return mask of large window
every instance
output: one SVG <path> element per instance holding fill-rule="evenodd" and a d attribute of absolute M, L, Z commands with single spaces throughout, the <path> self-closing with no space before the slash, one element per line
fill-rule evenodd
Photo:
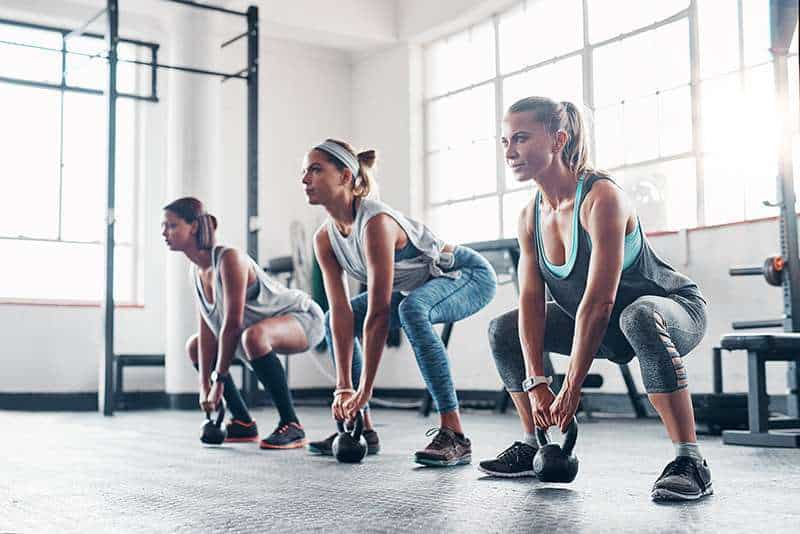
<path fill-rule="evenodd" d="M 776 214 L 761 201 L 774 198 L 778 125 L 774 111 L 775 97 L 769 39 L 768 2 L 757 0 L 651 0 L 620 3 L 614 0 L 529 0 L 474 27 L 425 46 L 426 71 L 425 126 L 426 210 L 428 221 L 446 240 L 461 242 L 515 236 L 517 215 L 532 194 L 531 184 L 520 185 L 506 169 L 498 141 L 504 109 L 521 97 L 539 95 L 574 102 L 583 108 L 590 128 L 595 166 L 609 171 L 633 197 L 647 231 L 669 230 L 752 219 Z M 797 102 L 797 30 L 789 59 L 795 162 L 800 160 Z"/>
<path fill-rule="evenodd" d="M 102 95 L 107 76 L 104 39 L 94 36 L 77 36 L 65 39 L 66 31 L 4 21 L 0 26 L 0 176 L 3 193 L 0 197 L 0 255 L 4 266 L 0 280 L 0 300 L 98 302 L 102 296 L 104 268 L 102 241 L 105 230 L 106 156 L 107 135 L 106 100 Z M 116 221 L 115 298 L 122 303 L 141 303 L 143 292 L 139 264 L 140 237 L 137 227 L 142 187 L 138 176 L 140 117 L 139 102 L 132 97 L 117 100 L 116 179 Z M 139 86 L 149 87 L 148 71 L 120 64 L 118 90 L 134 93 Z M 124 42 L 119 45 L 120 57 L 147 60 L 153 46 Z"/>

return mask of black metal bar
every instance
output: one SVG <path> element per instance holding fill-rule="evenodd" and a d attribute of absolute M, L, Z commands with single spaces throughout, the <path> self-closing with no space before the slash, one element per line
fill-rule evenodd
<path fill-rule="evenodd" d="M 784 319 L 770 319 L 766 320 L 738 321 L 732 322 L 732 328 L 735 330 L 749 329 L 768 328 L 780 327 L 784 326 Z"/>
<path fill-rule="evenodd" d="M 713 347 L 712 352 L 712 365 L 713 387 L 713 393 L 718 394 L 723 392 L 722 360 L 721 353 L 722 349 L 719 347 Z"/>
<path fill-rule="evenodd" d="M 209 70 L 183 66 L 163 64 L 138 60 L 126 59 L 119 59 L 118 62 L 152 67 L 155 68 L 160 68 L 204 75 L 219 76 L 227 79 L 230 78 L 236 78 L 246 80 L 249 78 L 243 75 Z"/>
<path fill-rule="evenodd" d="M 19 42 L 14 41 L 0 40 L 0 44 L 34 49 L 39 50 L 61 53 L 65 53 L 62 49 L 58 48 Z M 152 49 L 160 48 L 158 44 L 149 43 L 121 38 L 117 42 L 131 44 Z M 67 49 L 65 54 L 92 58 L 99 57 L 108 58 L 100 53 L 89 53 L 76 51 Z M 83 36 L 102 39 L 105 36 L 92 34 L 93 35 L 85 34 Z"/>
<path fill-rule="evenodd" d="M 100 95 L 106 94 L 104 90 L 85 88 L 80 87 L 43 82 L 38 82 L 4 77 L 0 76 L 0 82 L 31 87 L 89 94 Z M 117 98 L 127 98 L 137 100 L 152 102 L 159 102 L 158 98 L 154 98 L 145 96 L 126 93 L 117 93 Z"/>
<path fill-rule="evenodd" d="M 138 95 L 128 93 L 117 92 L 117 98 L 123 98 L 149 102 L 154 103 L 159 103 L 159 97 Z"/>
<path fill-rule="evenodd" d="M 220 48 L 224 48 L 232 44 L 242 38 L 248 35 L 248 32 L 244 32 L 224 42 L 220 45 Z"/>
<path fill-rule="evenodd" d="M 233 15 L 242 16 L 247 16 L 248 13 L 241 12 L 217 6 L 206 4 L 200 4 L 190 0 L 163 0 L 165 1 L 179 4 L 191 7 L 221 12 Z"/>
<path fill-rule="evenodd" d="M 116 110 L 117 88 L 117 55 L 119 20 L 118 0 L 107 0 L 107 43 L 109 65 L 108 74 L 108 88 L 106 94 L 108 111 L 107 120 L 108 129 L 107 150 L 106 230 L 105 243 L 105 282 L 103 306 L 105 328 L 104 333 L 104 366 L 101 378 L 101 385 L 98 389 L 98 405 L 106 416 L 113 415 L 114 405 L 113 373 L 114 369 L 114 277 L 115 181 L 116 147 Z"/>
<path fill-rule="evenodd" d="M 766 391 L 765 363 L 757 351 L 748 351 L 748 408 L 749 430 L 752 433 L 760 433 L 768 431 L 768 397 Z"/>
<path fill-rule="evenodd" d="M 109 7 L 106 7 L 98 12 L 83 24 L 79 27 L 75 29 L 64 35 L 64 40 L 68 40 L 85 34 L 86 29 L 94 22 L 102 16 L 108 13 Z"/>
<path fill-rule="evenodd" d="M 157 74 L 158 70 L 154 65 L 151 69 L 151 95 L 153 98 L 157 98 Z M 151 49 L 151 61 L 155 66 L 158 62 L 157 58 L 158 52 L 158 47 L 154 47 L 156 48 Z"/>
<path fill-rule="evenodd" d="M 760 267 L 733 267 L 729 269 L 729 276 L 750 276 L 763 275 L 763 268 L 759 266 Z"/>
<path fill-rule="evenodd" d="M 259 12 L 257 6 L 250 6 L 247 11 L 248 40 L 247 55 L 248 59 L 247 94 L 247 229 L 247 253 L 258 262 L 258 240 L 259 236 L 258 219 L 258 197 L 259 193 L 258 172 L 258 165 L 259 83 Z"/>
<path fill-rule="evenodd" d="M 41 50 L 53 52 L 63 53 L 63 50 L 58 48 L 53 47 L 49 47 L 27 43 L 23 43 L 12 41 L 0 40 L 0 44 Z M 91 54 L 80 53 L 76 52 L 69 52 L 78 55 L 83 55 L 90 56 Z"/>
<path fill-rule="evenodd" d="M 249 67 L 247 67 L 235 73 L 234 76 L 241 75 L 244 73 L 249 71 Z M 229 76 L 222 78 L 221 83 L 227 82 L 226 81 L 232 77 Z"/>

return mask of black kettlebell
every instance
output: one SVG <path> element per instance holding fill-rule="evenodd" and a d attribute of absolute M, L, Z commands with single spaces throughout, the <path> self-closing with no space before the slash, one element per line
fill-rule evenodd
<path fill-rule="evenodd" d="M 354 429 L 350 432 L 346 431 L 343 421 L 337 421 L 337 425 L 339 434 L 334 440 L 332 446 L 333 454 L 339 462 L 348 463 L 357 463 L 362 461 L 367 453 L 367 444 L 366 440 L 363 436 L 363 430 L 364 424 L 362 411 L 356 413 Z"/>
<path fill-rule="evenodd" d="M 225 414 L 225 408 L 223 403 L 220 403 L 217 415 L 215 419 L 212 419 L 211 412 L 206 411 L 206 419 L 202 427 L 201 440 L 204 444 L 218 445 L 222 444 L 226 437 L 226 430 L 222 425 Z"/>
<path fill-rule="evenodd" d="M 564 440 L 563 447 L 556 443 L 550 443 L 545 429 L 536 428 L 536 436 L 540 447 L 534 458 L 533 465 L 536 476 L 543 482 L 561 482 L 566 483 L 571 482 L 576 478 L 579 467 L 579 461 L 573 451 L 577 438 L 578 429 L 577 420 L 573 418 L 567 429 Z"/>

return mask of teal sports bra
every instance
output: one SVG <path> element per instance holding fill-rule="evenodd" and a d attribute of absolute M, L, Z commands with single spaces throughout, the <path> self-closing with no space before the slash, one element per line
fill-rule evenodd
<path fill-rule="evenodd" d="M 583 201 L 583 190 L 584 180 L 582 176 L 577 182 L 576 196 L 578 200 L 573 213 L 571 233 L 571 247 L 567 259 L 563 265 L 553 264 L 547 257 L 541 235 L 539 210 L 540 200 L 540 191 L 536 193 L 535 203 L 537 227 L 536 232 L 537 246 L 547 268 L 553 276 L 564 279 L 569 275 L 574 266 L 577 254 L 578 246 L 577 231 L 579 223 L 579 217 L 580 207 Z M 624 271 L 634 263 L 642 248 L 642 238 L 640 224 L 637 216 L 633 231 L 625 236 L 624 245 L 624 253 L 622 269 Z M 591 249 L 591 241 L 589 237 L 588 241 Z"/>

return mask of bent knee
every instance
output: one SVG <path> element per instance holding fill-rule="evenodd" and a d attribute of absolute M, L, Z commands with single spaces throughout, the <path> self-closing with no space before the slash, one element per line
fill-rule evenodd
<path fill-rule="evenodd" d="M 398 307 L 398 315 L 402 324 L 404 325 L 415 322 L 429 320 L 430 309 L 426 304 L 411 296 L 409 296 L 402 300 Z"/>
<path fill-rule="evenodd" d="M 510 335 L 514 337 L 518 324 L 517 310 L 506 313 L 493 319 L 489 323 L 487 332 L 491 348 L 494 348 L 500 345 L 502 341 L 508 339 Z"/>
<path fill-rule="evenodd" d="M 664 318 L 657 310 L 654 304 L 643 299 L 639 299 L 628 306 L 620 313 L 619 325 L 621 330 L 628 338 L 635 337 L 641 338 L 643 334 L 649 337 L 655 335 L 663 337 L 669 337 L 666 323 Z"/>
<path fill-rule="evenodd" d="M 241 335 L 240 341 L 246 355 L 250 360 L 257 358 L 266 354 L 272 350 L 272 347 L 270 341 L 264 333 L 253 327 L 249 327 L 244 330 Z"/>
<path fill-rule="evenodd" d="M 198 334 L 194 334 L 187 339 L 185 346 L 185 350 L 190 360 L 194 363 L 198 362 L 198 342 L 199 337 Z"/>

